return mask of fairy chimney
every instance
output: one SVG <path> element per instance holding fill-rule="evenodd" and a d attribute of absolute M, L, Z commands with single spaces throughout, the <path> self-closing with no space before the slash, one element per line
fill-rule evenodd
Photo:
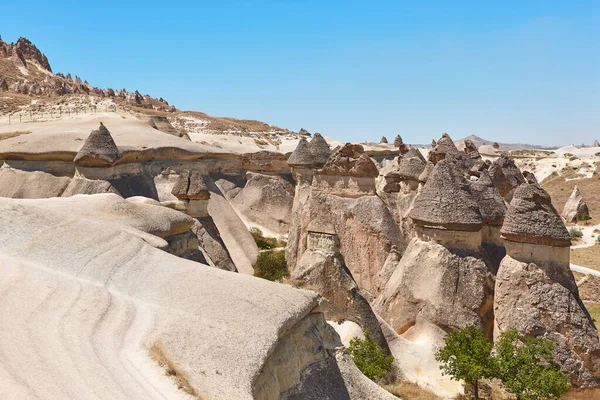
<path fill-rule="evenodd" d="M 561 214 L 566 222 L 573 222 L 584 221 L 590 219 L 589 209 L 586 203 L 577 186 L 575 186 L 573 191 L 566 203 Z"/>
<path fill-rule="evenodd" d="M 482 242 L 494 244 L 500 246 L 504 246 L 501 237 L 500 230 L 504 221 L 507 209 L 504 200 L 495 188 L 487 170 L 483 170 L 478 179 L 470 182 L 470 191 L 474 199 L 479 206 L 482 219 Z"/>
<path fill-rule="evenodd" d="M 451 160 L 440 160 L 433 169 L 426 183 L 415 200 L 409 216 L 415 224 L 416 230 L 420 237 L 425 240 L 432 240 L 449 247 L 476 248 L 481 244 L 482 217 L 479 206 L 469 191 L 469 184 L 462 174 Z"/>
<path fill-rule="evenodd" d="M 459 151 L 450 136 L 445 132 L 438 141 L 431 151 L 429 155 L 429 161 L 435 164 L 445 158 L 447 154 L 459 154 Z"/>

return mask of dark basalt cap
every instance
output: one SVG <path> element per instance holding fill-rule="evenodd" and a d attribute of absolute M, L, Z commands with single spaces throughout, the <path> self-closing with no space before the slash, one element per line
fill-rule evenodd
<path fill-rule="evenodd" d="M 99 129 L 92 131 L 79 151 L 73 160 L 75 164 L 83 166 L 112 166 L 121 156 L 121 155 L 108 129 L 101 123 Z"/>

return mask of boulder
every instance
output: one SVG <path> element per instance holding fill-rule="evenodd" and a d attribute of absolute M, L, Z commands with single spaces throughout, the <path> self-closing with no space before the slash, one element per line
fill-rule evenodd
<path fill-rule="evenodd" d="M 588 219 L 590 219 L 589 209 L 586 203 L 577 186 L 575 186 L 572 193 L 566 203 L 561 214 L 566 222 L 576 222 L 581 221 L 583 216 L 587 215 Z"/>
<path fill-rule="evenodd" d="M 246 184 L 230 201 L 231 205 L 242 218 L 246 221 L 248 225 L 255 225 L 264 230 L 267 230 L 277 235 L 284 235 L 288 232 L 294 196 L 294 187 L 287 181 L 279 176 L 246 172 Z"/>

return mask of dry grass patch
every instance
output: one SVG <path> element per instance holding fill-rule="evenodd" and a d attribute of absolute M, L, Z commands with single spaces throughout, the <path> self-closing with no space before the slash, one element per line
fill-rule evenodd
<path fill-rule="evenodd" d="M 22 135 L 24 135 L 32 133 L 31 131 L 14 131 L 12 132 L 0 133 L 0 141 L 8 139 Z"/>
<path fill-rule="evenodd" d="M 428 390 L 421 387 L 414 383 L 405 381 L 400 381 L 393 384 L 387 385 L 382 385 L 383 388 L 392 394 L 398 397 L 403 399 L 420 400 L 441 400 L 442 398 L 436 395 L 432 392 Z"/>
<path fill-rule="evenodd" d="M 185 376 L 166 355 L 161 343 L 156 343 L 149 348 L 149 357 L 165 370 L 166 375 L 174 380 L 180 390 L 181 390 L 198 400 L 202 400 L 202 399 L 191 385 Z"/>
<path fill-rule="evenodd" d="M 591 223 L 594 224 L 596 219 L 600 219 L 600 174 L 596 173 L 590 178 L 565 181 L 565 178 L 573 178 L 575 175 L 575 171 L 571 170 L 565 172 L 560 175 L 556 174 L 552 174 L 541 183 L 541 186 L 551 195 L 552 203 L 559 213 L 563 210 L 565 204 L 572 192 L 575 185 L 577 185 L 590 210 L 590 214 L 592 218 Z"/>
<path fill-rule="evenodd" d="M 600 245 L 596 244 L 591 246 L 584 248 L 571 249 L 571 263 L 600 271 Z"/>

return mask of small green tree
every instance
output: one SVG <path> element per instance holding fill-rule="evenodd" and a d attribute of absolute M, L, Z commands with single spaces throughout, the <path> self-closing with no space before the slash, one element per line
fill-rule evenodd
<path fill-rule="evenodd" d="M 553 342 L 545 339 L 526 337 L 515 330 L 509 330 L 501 334 L 495 350 L 495 362 L 497 370 L 497 377 L 501 379 L 505 387 L 516 395 L 519 400 L 556 400 L 570 388 L 568 376 L 559 370 L 558 366 L 552 362 L 553 356 Z"/>
<path fill-rule="evenodd" d="M 289 276 L 289 275 L 285 258 L 285 251 L 279 251 L 267 250 L 259 253 L 257 260 L 254 266 L 254 276 L 272 281 L 278 281 Z"/>
<path fill-rule="evenodd" d="M 351 339 L 348 349 L 356 365 L 361 372 L 371 380 L 376 381 L 381 379 L 386 376 L 391 369 L 394 358 L 386 353 L 370 335 L 369 330 L 365 328 L 365 339 L 356 338 Z"/>
<path fill-rule="evenodd" d="M 473 325 L 469 325 L 462 329 L 452 332 L 445 337 L 445 344 L 435 355 L 436 360 L 441 363 L 440 368 L 443 374 L 451 376 L 455 380 L 462 380 L 467 384 L 472 386 L 475 399 L 479 400 L 479 390 L 478 383 L 479 379 L 493 377 L 495 368 L 491 353 L 493 346 L 491 342 L 487 340 L 482 331 Z"/>

